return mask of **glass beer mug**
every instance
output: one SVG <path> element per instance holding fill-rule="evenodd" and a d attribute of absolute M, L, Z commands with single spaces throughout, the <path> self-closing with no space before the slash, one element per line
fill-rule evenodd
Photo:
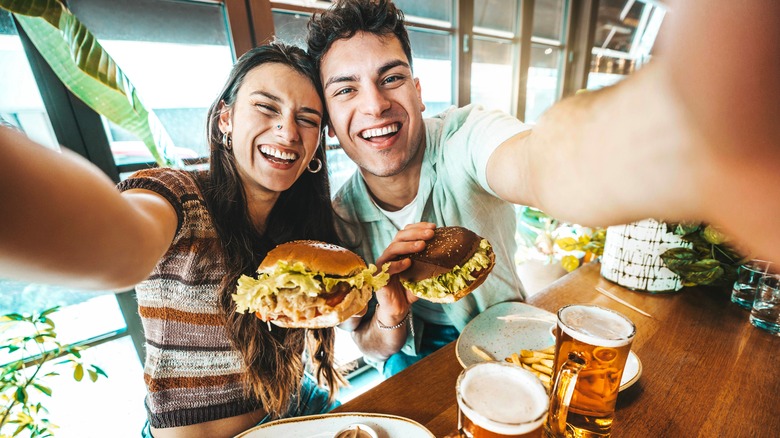
<path fill-rule="evenodd" d="M 544 429 L 548 437 L 570 437 L 585 438 L 610 436 L 616 402 L 624 368 L 636 330 L 633 322 L 621 314 L 612 310 L 592 305 L 568 305 L 558 311 L 558 321 L 554 372 L 548 417 Z"/>
<path fill-rule="evenodd" d="M 541 437 L 543 421 L 547 413 L 548 397 L 546 390 L 536 375 L 513 364 L 494 362 L 473 364 L 460 373 L 456 386 L 456 393 L 458 405 L 458 430 L 461 438 L 536 438 Z"/>

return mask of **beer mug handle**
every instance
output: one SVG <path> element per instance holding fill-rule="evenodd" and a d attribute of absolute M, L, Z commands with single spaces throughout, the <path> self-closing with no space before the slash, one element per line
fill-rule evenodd
<path fill-rule="evenodd" d="M 560 370 L 557 375 L 551 394 L 550 405 L 548 416 L 548 427 L 555 436 L 565 436 L 566 422 L 569 406 L 573 395 L 579 372 L 585 367 L 585 361 L 576 352 L 570 352 L 567 359 L 562 365 Z"/>

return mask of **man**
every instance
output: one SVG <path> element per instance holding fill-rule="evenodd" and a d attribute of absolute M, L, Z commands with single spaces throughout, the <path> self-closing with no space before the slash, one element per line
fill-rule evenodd
<path fill-rule="evenodd" d="M 345 152 L 361 169 L 334 198 L 345 240 L 367 259 L 382 263 L 422 249 L 434 226 L 463 225 L 492 241 L 499 256 L 490 282 L 457 303 L 438 307 L 416 301 L 395 282 L 376 294 L 377 308 L 370 308 L 353 335 L 366 355 L 385 363 L 384 375 L 390 375 L 454 337 L 466 322 L 486 307 L 500 301 L 523 299 L 511 258 L 514 251 L 514 219 L 511 203 L 534 206 L 562 219 L 590 225 L 624 223 L 643 218 L 706 219 L 722 223 L 737 237 L 743 236 L 759 251 L 772 249 L 751 233 L 758 229 L 771 232 L 766 219 L 744 214 L 739 217 L 713 198 L 726 193 L 734 204 L 749 208 L 752 202 L 741 199 L 735 188 L 745 189 L 754 181 L 778 188 L 778 178 L 765 163 L 779 161 L 777 151 L 765 143 L 754 146 L 765 160 L 734 160 L 738 135 L 725 123 L 724 108 L 701 107 L 703 102 L 736 104 L 735 96 L 726 89 L 704 90 L 701 84 L 728 85 L 735 77 L 724 75 L 712 77 L 686 61 L 703 56 L 714 24 L 737 31 L 736 41 L 749 45 L 751 32 L 770 32 L 758 38 L 762 48 L 746 52 L 755 61 L 773 63 L 758 74 L 768 95 L 745 107 L 766 110 L 759 115 L 735 111 L 756 130 L 746 134 L 776 144 L 777 82 L 769 79 L 779 70 L 771 49 L 777 48 L 777 32 L 771 24 L 779 8 L 768 0 L 734 12 L 707 7 L 709 22 L 695 16 L 696 5 L 683 4 L 671 28 L 678 39 L 694 24 L 702 33 L 670 47 L 670 62 L 656 61 L 616 87 L 578 96 L 555 105 L 540 121 L 532 135 L 525 125 L 505 114 L 470 107 L 455 109 L 429 121 L 422 118 L 421 84 L 412 75 L 411 52 L 401 13 L 388 1 L 343 0 L 310 21 L 309 50 L 319 63 L 330 117 L 329 134 L 337 136 Z M 407 269 L 409 260 L 392 264 L 391 274 Z M 726 173 L 730 163 L 746 178 L 732 178 Z M 414 331 L 405 320 L 413 307 Z M 740 53 L 732 42 L 724 46 L 728 53 Z M 768 200 L 780 213 L 780 200 Z M 749 92 L 758 87 L 747 84 Z"/>

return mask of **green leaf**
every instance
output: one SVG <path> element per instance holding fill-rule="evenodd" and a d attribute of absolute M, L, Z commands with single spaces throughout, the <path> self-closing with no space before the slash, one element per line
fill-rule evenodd
<path fill-rule="evenodd" d="M 564 251 L 572 251 L 578 249 L 578 244 L 577 240 L 572 237 L 563 237 L 565 238 L 556 239 L 555 243 Z"/>
<path fill-rule="evenodd" d="M 42 318 L 46 317 L 51 314 L 60 310 L 60 306 L 55 306 L 51 308 L 45 310 L 41 313 L 40 318 Z"/>
<path fill-rule="evenodd" d="M 108 376 L 103 369 L 94 364 L 90 366 L 95 370 L 96 374 L 97 373 L 107 378 Z"/>
<path fill-rule="evenodd" d="M 25 405 L 27 401 L 28 395 L 24 387 L 17 387 L 15 394 L 15 399 L 19 402 Z"/>
<path fill-rule="evenodd" d="M 3 319 L 5 321 L 24 321 L 26 317 L 18 313 L 11 313 L 3 315 Z M 0 0 L 1 3 L 3 1 L 1 0 Z"/>
<path fill-rule="evenodd" d="M 683 248 L 679 247 L 670 249 L 661 254 L 661 257 L 667 268 L 676 273 L 678 272 L 675 270 L 682 266 L 693 263 L 698 259 L 697 253 L 693 250 L 689 248 Z"/>
<path fill-rule="evenodd" d="M 142 140 L 160 166 L 180 166 L 181 162 L 171 154 L 173 142 L 154 113 L 146 109 L 131 82 L 89 31 L 61 2 L 53 0 L 0 0 L 0 6 L 12 11 L 40 53 L 71 92 L 97 112 Z"/>
<path fill-rule="evenodd" d="M 76 381 L 80 382 L 83 379 L 84 375 L 84 368 L 82 364 L 77 364 L 74 369 L 73 377 Z"/>
<path fill-rule="evenodd" d="M 89 377 L 92 382 L 96 382 L 96 381 L 98 377 L 97 373 L 94 370 L 90 369 L 89 368 L 88 373 Z"/>
<path fill-rule="evenodd" d="M 48 396 L 52 396 L 52 389 L 48 387 L 38 383 L 33 383 L 32 385 L 37 389 Z"/>

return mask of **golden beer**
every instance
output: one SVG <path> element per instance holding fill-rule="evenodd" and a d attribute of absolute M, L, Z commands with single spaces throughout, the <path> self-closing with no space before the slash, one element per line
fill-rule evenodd
<path fill-rule="evenodd" d="M 461 438 L 537 438 L 541 436 L 543 422 L 547 412 L 548 398 L 546 391 L 541 382 L 534 374 L 512 364 L 493 362 L 487 362 L 473 365 L 465 369 L 458 378 L 456 389 L 458 404 L 458 427 Z"/>
<path fill-rule="evenodd" d="M 564 307 L 559 311 L 551 407 L 545 430 L 548 436 L 561 437 L 606 437 L 610 435 L 621 378 L 635 332 L 634 324 L 623 315 L 608 309 L 587 305 L 574 305 Z M 565 399 L 570 393 L 571 397 L 567 409 Z M 567 386 L 573 383 L 573 392 Z"/>

